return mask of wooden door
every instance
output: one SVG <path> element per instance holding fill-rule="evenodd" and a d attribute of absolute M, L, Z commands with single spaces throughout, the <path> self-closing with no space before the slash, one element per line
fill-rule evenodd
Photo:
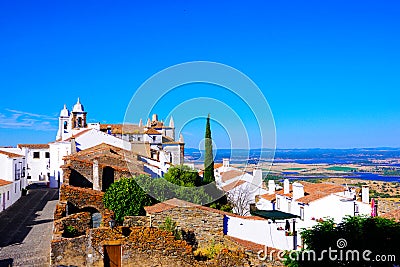
<path fill-rule="evenodd" d="M 104 266 L 107 267 L 121 267 L 121 258 L 122 254 L 121 245 L 105 245 L 104 248 Z"/>

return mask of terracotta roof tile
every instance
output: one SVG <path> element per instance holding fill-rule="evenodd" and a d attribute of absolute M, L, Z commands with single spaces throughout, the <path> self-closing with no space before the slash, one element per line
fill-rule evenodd
<path fill-rule="evenodd" d="M 93 129 L 87 129 L 83 130 L 80 132 L 74 135 L 73 135 L 65 140 L 65 141 L 69 141 L 73 138 L 76 138 L 83 135 L 84 134 L 92 130 Z"/>
<path fill-rule="evenodd" d="M 215 164 L 214 165 L 214 169 L 216 169 L 221 167 L 224 165 L 221 163 L 217 163 Z"/>
<path fill-rule="evenodd" d="M 152 135 L 161 135 L 161 133 L 156 130 L 152 128 L 149 128 L 146 132 L 145 130 L 145 134 Z"/>
<path fill-rule="evenodd" d="M 307 204 L 311 202 L 319 199 L 334 193 L 342 192 L 346 188 L 343 186 L 334 184 L 326 183 L 317 183 L 301 182 L 302 185 L 303 183 L 305 196 L 298 199 L 295 201 L 301 202 Z M 287 194 L 283 194 L 284 190 L 282 189 L 274 192 L 276 194 L 266 194 L 260 195 L 260 197 L 269 201 L 272 201 L 276 199 L 276 195 L 280 195 L 285 196 L 292 198 L 292 185 L 290 185 L 290 192 Z"/>
<path fill-rule="evenodd" d="M 4 151 L 0 150 L 0 154 L 6 155 L 6 156 L 10 158 L 14 158 L 25 157 L 22 155 L 18 154 Z"/>
<path fill-rule="evenodd" d="M 18 148 L 27 147 L 25 148 L 38 149 L 45 149 L 49 148 L 49 144 L 18 144 Z"/>
<path fill-rule="evenodd" d="M 230 183 L 229 184 L 222 187 L 222 190 L 225 192 L 227 192 L 247 182 L 243 180 L 238 180 L 238 181 Z"/>
<path fill-rule="evenodd" d="M 232 179 L 238 177 L 238 176 L 242 176 L 246 173 L 236 170 L 229 170 L 231 171 L 224 172 L 220 175 L 222 176 L 221 179 L 224 183 L 225 182 Z"/>
<path fill-rule="evenodd" d="M 3 186 L 8 185 L 14 183 L 12 182 L 1 179 L 0 180 L 0 186 Z"/>
<path fill-rule="evenodd" d="M 144 131 L 144 127 L 142 126 L 141 128 L 139 125 L 131 124 L 100 124 L 100 131 L 106 132 L 108 130 L 108 126 L 111 126 L 111 133 L 114 134 L 142 134 Z"/>

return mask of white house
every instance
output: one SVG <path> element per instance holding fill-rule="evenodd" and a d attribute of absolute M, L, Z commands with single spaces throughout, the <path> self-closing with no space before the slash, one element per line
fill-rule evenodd
<path fill-rule="evenodd" d="M 276 187 L 274 181 L 270 180 L 268 184 L 268 193 L 257 196 L 256 205 L 257 209 L 262 210 L 275 210 L 299 216 L 298 223 L 298 228 L 308 228 L 316 225 L 318 221 L 327 217 L 332 218 L 336 223 L 341 222 L 344 217 L 348 215 L 371 215 L 371 207 L 369 203 L 368 187 L 363 187 L 363 196 L 361 201 L 357 199 L 356 193 L 354 188 L 347 188 L 344 186 L 327 183 L 311 183 L 302 181 L 290 184 L 289 180 L 285 179 L 283 189 L 279 190 L 275 190 Z"/>
<path fill-rule="evenodd" d="M 24 155 L 6 151 L 5 152 L 3 147 L 0 151 L 0 182 L 1 186 L 0 190 L 1 194 L 1 206 L 0 210 L 6 209 L 14 203 L 21 197 L 22 193 L 22 189 L 27 186 L 25 174 L 25 159 Z"/>
<path fill-rule="evenodd" d="M 250 215 L 250 204 L 254 204 L 257 195 L 261 195 L 266 193 L 266 191 L 263 187 L 262 170 L 256 167 L 251 174 L 230 166 L 229 159 L 223 159 L 223 164 L 215 166 L 216 167 L 214 173 L 217 187 L 226 192 L 229 200 L 234 203 L 237 203 L 233 209 L 233 213 L 234 212 L 241 215 Z"/>
<path fill-rule="evenodd" d="M 18 144 L 18 148 L 20 149 L 26 160 L 26 164 L 25 165 L 27 181 L 28 183 L 37 182 L 49 182 L 50 172 L 50 153 L 48 144 Z"/>

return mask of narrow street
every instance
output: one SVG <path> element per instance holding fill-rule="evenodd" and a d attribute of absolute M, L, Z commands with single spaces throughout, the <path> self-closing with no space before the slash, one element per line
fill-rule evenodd
<path fill-rule="evenodd" d="M 30 189 L 28 196 L 23 196 L 13 205 L 6 210 L 0 213 L 0 267 L 7 266 L 49 266 L 50 252 L 50 245 L 52 233 L 52 226 L 54 210 L 58 197 L 58 189 L 40 188 Z"/>

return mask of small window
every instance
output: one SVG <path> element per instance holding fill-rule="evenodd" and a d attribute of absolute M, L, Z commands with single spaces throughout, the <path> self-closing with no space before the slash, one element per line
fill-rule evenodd
<path fill-rule="evenodd" d="M 304 207 L 300 207 L 300 218 L 303 222 L 304 220 Z"/>
<path fill-rule="evenodd" d="M 50 152 L 45 152 L 45 158 L 50 158 Z"/>
<path fill-rule="evenodd" d="M 9 200 L 10 194 L 9 190 L 8 192 L 7 190 L 7 200 Z"/>
<path fill-rule="evenodd" d="M 279 211 L 280 208 L 280 198 L 276 198 L 276 206 Z"/>
<path fill-rule="evenodd" d="M 29 175 L 28 174 L 27 179 L 31 179 L 31 176 Z"/>
<path fill-rule="evenodd" d="M 38 159 L 40 158 L 40 152 L 33 152 L 33 158 Z"/>

